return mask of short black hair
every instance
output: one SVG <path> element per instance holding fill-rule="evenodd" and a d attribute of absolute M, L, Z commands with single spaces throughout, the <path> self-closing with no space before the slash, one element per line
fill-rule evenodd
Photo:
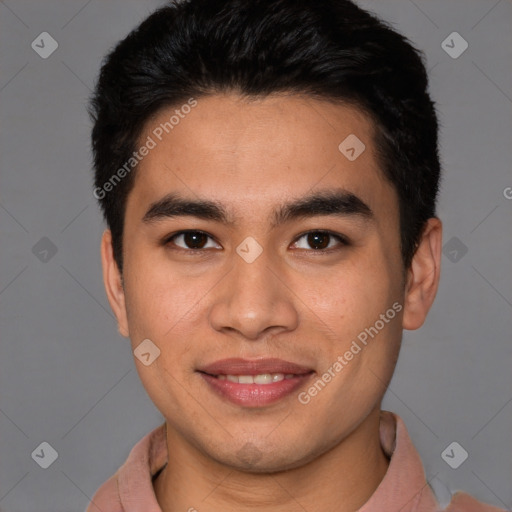
<path fill-rule="evenodd" d="M 126 166 L 150 117 L 163 108 L 181 105 L 206 95 L 234 92 L 248 98 L 264 97 L 273 93 L 297 94 L 357 107 L 369 117 L 374 127 L 374 144 L 382 171 L 395 188 L 399 198 L 401 249 L 405 269 L 409 267 L 427 219 L 434 216 L 440 176 L 438 148 L 438 122 L 434 104 L 428 92 L 428 80 L 423 53 L 381 19 L 348 0 L 184 0 L 170 3 L 154 12 L 113 49 L 105 59 L 89 107 L 93 122 L 92 141 L 95 175 L 95 196 L 99 199 L 105 219 L 112 233 L 114 258 L 122 272 L 122 238 L 127 197 L 133 185 L 136 164 L 132 173 Z"/>

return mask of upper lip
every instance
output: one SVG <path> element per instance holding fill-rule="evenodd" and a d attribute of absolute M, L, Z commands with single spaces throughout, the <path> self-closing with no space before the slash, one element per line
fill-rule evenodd
<path fill-rule="evenodd" d="M 202 367 L 199 371 L 213 375 L 255 375 L 271 373 L 277 373 L 303 375 L 312 372 L 312 369 L 292 362 L 276 358 L 261 359 L 255 360 L 250 360 L 239 358 L 231 358 L 217 361 Z"/>

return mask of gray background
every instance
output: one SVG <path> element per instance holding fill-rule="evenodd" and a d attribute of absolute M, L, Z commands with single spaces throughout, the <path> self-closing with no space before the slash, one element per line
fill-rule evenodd
<path fill-rule="evenodd" d="M 119 336 L 102 287 L 99 248 L 103 224 L 93 195 L 89 139 L 90 123 L 85 107 L 102 59 L 107 50 L 162 2 L 155 0 L 91 1 L 7 0 L 0 2 L 0 60 L 1 170 L 0 225 L 2 236 L 0 287 L 1 342 L 0 367 L 0 508 L 5 512 L 56 512 L 83 511 L 97 487 L 121 466 L 135 442 L 164 421 L 139 383 L 128 341 Z M 464 489 L 484 501 L 509 509 L 512 505 L 512 320 L 511 224 L 512 169 L 512 47 L 510 37 L 512 2 L 503 0 L 455 1 L 365 0 L 358 3 L 381 15 L 425 51 L 431 78 L 431 91 L 439 112 L 444 175 L 439 212 L 444 222 L 445 253 L 439 294 L 425 327 L 416 332 L 405 332 L 403 348 L 395 374 L 384 401 L 384 408 L 400 414 L 423 459 L 428 479 L 443 501 L 455 489 Z M 51 56 L 43 60 L 30 45 L 43 30 L 50 33 L 60 46 Z M 470 46 L 459 58 L 451 58 L 440 45 L 453 30 L 459 32 Z M 440 454 L 454 440 L 470 454 L 458 470 L 449 467 Z M 47 469 L 40 468 L 30 455 L 45 440 L 58 452 L 58 459 Z"/>

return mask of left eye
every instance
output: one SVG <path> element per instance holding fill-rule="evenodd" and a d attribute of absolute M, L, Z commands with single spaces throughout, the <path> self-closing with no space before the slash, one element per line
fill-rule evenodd
<path fill-rule="evenodd" d="M 325 231 L 311 231 L 300 236 L 297 240 L 294 245 L 297 245 L 299 240 L 306 239 L 306 244 L 310 246 L 310 247 L 299 246 L 298 248 L 303 249 L 310 249 L 312 246 L 314 250 L 319 251 L 330 249 L 334 246 L 331 245 L 332 239 L 336 240 L 342 245 L 347 245 L 346 239 L 340 235 Z"/>

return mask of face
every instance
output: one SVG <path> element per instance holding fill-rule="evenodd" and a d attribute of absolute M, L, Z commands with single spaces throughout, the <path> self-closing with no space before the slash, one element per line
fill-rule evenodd
<path fill-rule="evenodd" d="M 419 276 L 439 251 L 431 240 L 408 272 L 404 272 L 400 249 L 398 201 L 394 187 L 384 178 L 374 152 L 371 122 L 355 108 L 294 96 L 276 96 L 248 101 L 234 95 L 202 97 L 167 133 L 160 128 L 180 107 L 162 110 L 148 122 L 140 145 L 151 139 L 156 143 L 139 163 L 133 188 L 128 197 L 125 218 L 123 288 L 112 256 L 108 232 L 103 241 L 104 274 L 109 297 L 122 333 L 130 337 L 133 351 L 148 338 L 161 352 L 149 366 L 134 360 L 145 389 L 166 420 L 171 435 L 212 460 L 242 469 L 270 471 L 301 466 L 341 442 L 378 407 L 394 369 L 403 327 L 414 328 L 422 322 L 429 304 L 417 307 Z M 216 362 L 234 358 L 242 360 L 214 366 Z M 235 379 L 225 374 L 246 376 Z"/>

